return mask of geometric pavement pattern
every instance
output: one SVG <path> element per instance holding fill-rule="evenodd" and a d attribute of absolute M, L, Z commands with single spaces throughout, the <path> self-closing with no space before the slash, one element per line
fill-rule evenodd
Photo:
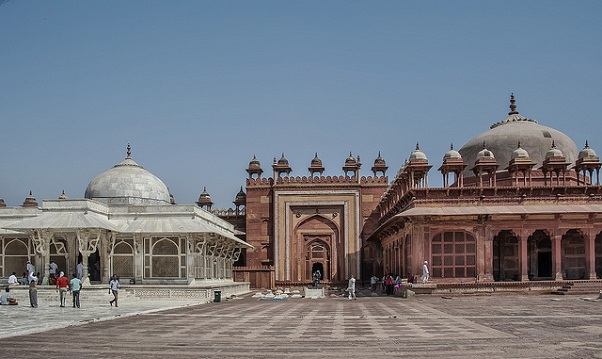
<path fill-rule="evenodd" d="M 4 357 L 46 358 L 50 357 L 125 358 L 133 357 L 234 358 L 338 358 L 388 356 L 421 358 L 602 358 L 602 301 L 596 300 L 597 296 L 586 298 L 571 296 L 558 297 L 546 295 L 500 294 L 501 295 L 418 296 L 405 299 L 393 297 L 360 297 L 352 302 L 342 297 L 318 299 L 259 300 L 250 297 L 149 313 L 80 325 L 24 336 L 0 339 Z"/>

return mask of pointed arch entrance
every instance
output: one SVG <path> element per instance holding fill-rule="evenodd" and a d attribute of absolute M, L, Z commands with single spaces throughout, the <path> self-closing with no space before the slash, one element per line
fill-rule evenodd
<path fill-rule="evenodd" d="M 344 253 L 338 253 L 344 250 L 344 247 L 338 243 L 340 237 L 338 228 L 335 223 L 320 215 L 315 215 L 300 223 L 295 229 L 295 237 L 297 240 L 294 249 L 298 257 L 290 259 L 297 261 L 297 265 L 292 267 L 293 271 L 292 276 L 298 281 L 307 283 L 312 281 L 313 272 L 318 269 L 320 270 L 323 282 L 329 283 L 338 279 L 338 273 L 342 272 L 339 267 L 343 261 L 338 259 L 344 258 Z"/>

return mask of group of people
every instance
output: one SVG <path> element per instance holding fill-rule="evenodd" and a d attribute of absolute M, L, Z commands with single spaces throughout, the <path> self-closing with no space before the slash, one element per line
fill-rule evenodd
<path fill-rule="evenodd" d="M 80 293 L 83 287 L 82 281 L 83 273 L 83 267 L 80 261 L 76 267 L 76 271 L 70 281 L 65 275 L 63 271 L 58 272 L 58 277 L 56 274 L 58 270 L 58 265 L 52 260 L 49 265 L 49 279 L 48 284 L 54 285 L 58 294 L 59 292 L 60 307 L 66 307 L 67 292 L 71 293 L 73 308 L 80 308 Z M 0 297 L 0 305 L 17 305 L 17 300 L 10 295 L 10 288 L 22 284 L 29 285 L 29 298 L 31 307 L 38 308 L 37 293 L 37 284 L 41 275 L 34 273 L 35 268 L 31 262 L 27 260 L 26 267 L 27 278 L 19 282 L 14 271 L 7 281 L 8 284 L 4 292 Z M 109 284 L 109 294 L 113 294 L 114 298 L 108 303 L 112 306 L 118 307 L 118 293 L 120 286 L 118 275 L 114 274 Z"/>
<path fill-rule="evenodd" d="M 401 276 L 390 273 L 383 276 L 382 279 L 374 275 L 370 278 L 371 292 L 374 293 L 377 291 L 377 286 L 379 282 L 381 283 L 382 293 L 386 293 L 388 295 L 393 295 L 397 289 L 401 286 L 403 282 L 403 278 Z M 423 284 L 425 284 L 429 281 L 430 274 L 428 266 L 428 261 L 425 260 L 423 263 L 422 274 L 421 279 Z M 406 279 L 406 283 L 415 283 L 415 277 L 411 274 L 409 274 Z"/>

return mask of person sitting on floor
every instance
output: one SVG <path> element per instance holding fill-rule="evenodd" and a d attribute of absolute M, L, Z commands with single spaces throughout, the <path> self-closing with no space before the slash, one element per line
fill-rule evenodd
<path fill-rule="evenodd" d="M 16 305 L 18 304 L 15 298 L 11 297 L 10 291 L 10 287 L 7 286 L 5 290 L 5 293 L 0 296 L 0 304 L 3 305 Z"/>

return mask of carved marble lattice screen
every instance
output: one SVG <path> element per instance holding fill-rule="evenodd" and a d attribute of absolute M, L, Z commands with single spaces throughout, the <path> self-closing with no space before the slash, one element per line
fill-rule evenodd
<path fill-rule="evenodd" d="M 3 255 L 3 271 L 2 276 L 7 277 L 14 272 L 19 276 L 25 271 L 25 265 L 28 259 L 29 239 L 4 239 L 4 247 L 2 251 Z"/>
<path fill-rule="evenodd" d="M 113 251 L 113 273 L 117 274 L 121 277 L 134 277 L 134 251 L 132 243 L 133 240 L 124 240 L 116 244 Z"/>
<path fill-rule="evenodd" d="M 148 237 L 144 239 L 145 252 L 144 265 L 146 278 L 177 278 L 186 276 L 186 269 L 184 265 L 186 262 L 186 244 L 184 238 L 152 237 Z"/>

